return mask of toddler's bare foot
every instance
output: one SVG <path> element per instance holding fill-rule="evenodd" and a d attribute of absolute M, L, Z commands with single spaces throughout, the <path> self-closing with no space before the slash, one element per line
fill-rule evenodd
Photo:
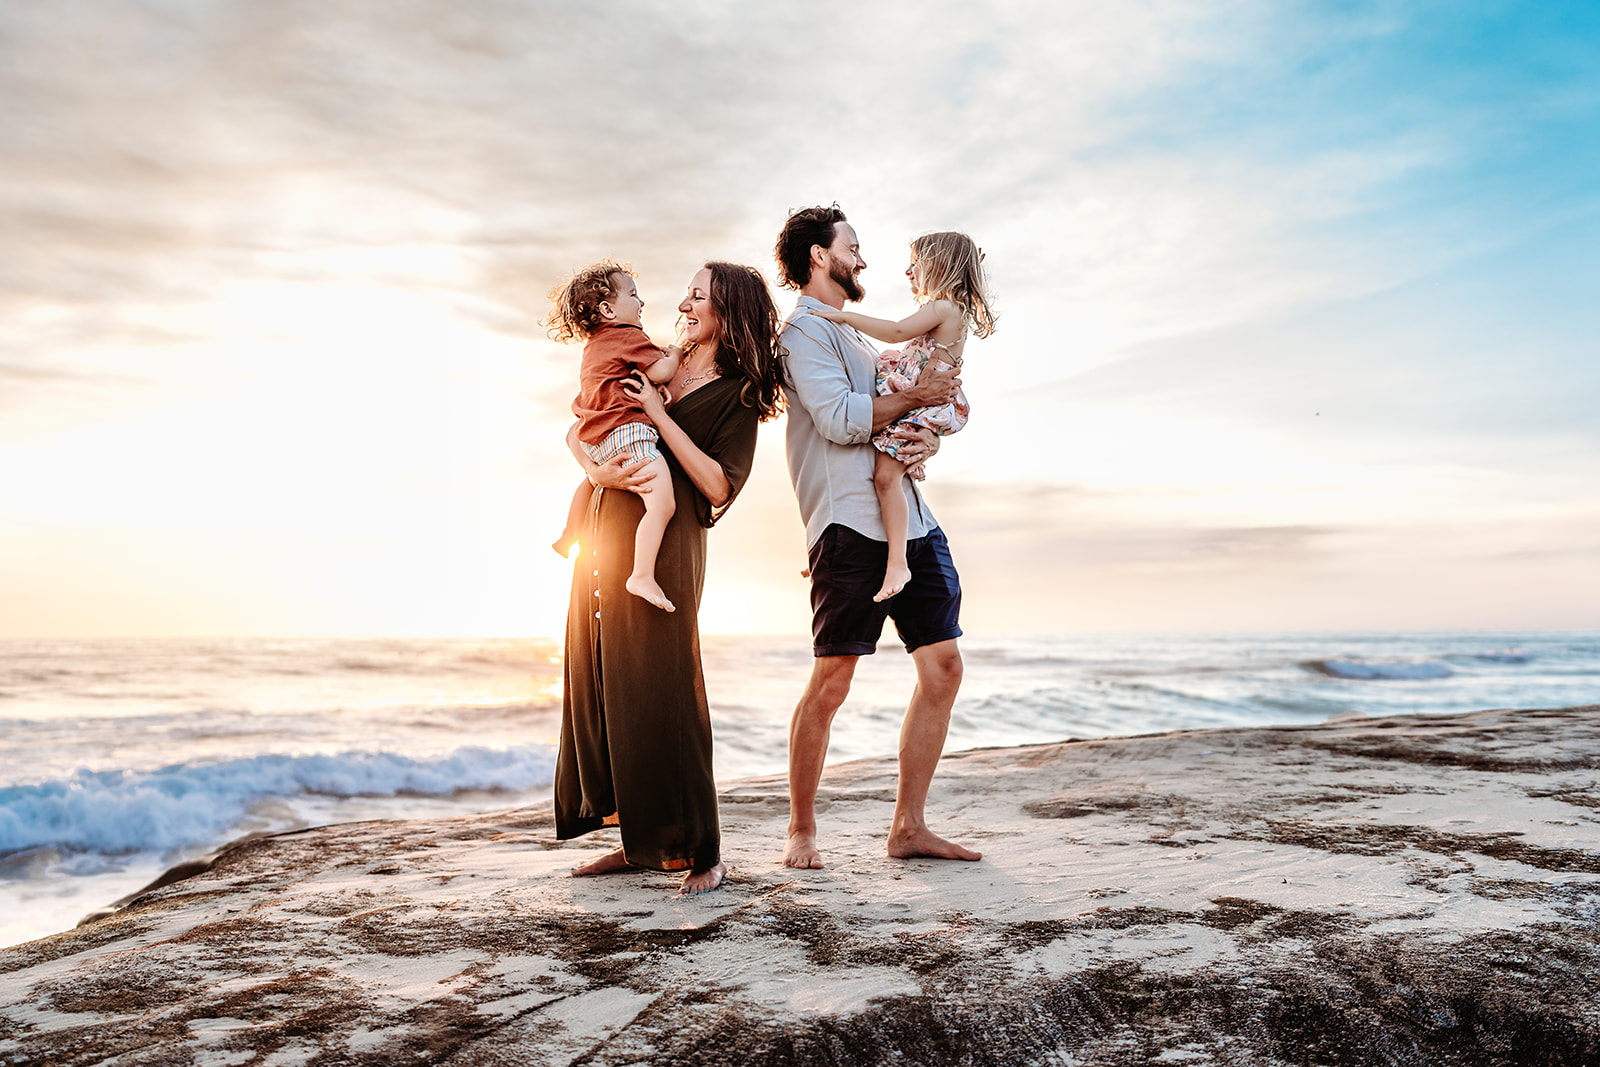
<path fill-rule="evenodd" d="M 675 612 L 675 607 L 652 577 L 629 576 L 625 584 L 626 589 L 631 593 L 643 599 L 667 612 Z"/>
<path fill-rule="evenodd" d="M 889 564 L 884 582 L 880 590 L 873 598 L 875 602 L 880 602 L 894 596 L 904 588 L 911 576 L 908 566 L 903 565 Z"/>
<path fill-rule="evenodd" d="M 785 865 L 792 868 L 809 869 L 821 869 L 824 865 L 813 834 L 796 832 L 789 835 L 786 844 L 784 859 Z"/>
<path fill-rule="evenodd" d="M 572 546 L 578 542 L 579 536 L 576 532 L 565 531 L 550 545 L 560 557 L 566 558 Z"/>
<path fill-rule="evenodd" d="M 718 889 L 723 883 L 727 870 L 725 863 L 719 862 L 716 866 L 705 872 L 688 874 L 679 891 L 679 895 L 698 895 Z"/>
<path fill-rule="evenodd" d="M 626 860 L 622 849 L 618 848 L 578 867 L 572 868 L 571 877 L 582 877 L 618 873 L 634 869 Z"/>
<path fill-rule="evenodd" d="M 892 831 L 887 844 L 888 855 L 893 858 L 909 858 L 918 857 L 974 861 L 981 860 L 981 854 L 939 837 L 926 828 L 918 830 Z"/>

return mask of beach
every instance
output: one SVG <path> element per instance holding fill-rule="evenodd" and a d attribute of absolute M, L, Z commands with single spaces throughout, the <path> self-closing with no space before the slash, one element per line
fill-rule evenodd
<path fill-rule="evenodd" d="M 68 929 L 85 914 L 150 882 L 162 871 L 247 834 L 363 820 L 437 818 L 536 804 L 548 798 L 560 712 L 560 645 L 540 639 L 204 639 L 0 642 L 0 734 L 7 738 L 0 768 L 0 946 Z M 1204 728 L 1317 724 L 1339 715 L 1456 714 L 1492 707 L 1548 707 L 1592 703 L 1600 694 L 1600 633 L 1570 632 L 1295 634 L 973 635 L 962 640 L 967 675 L 953 713 L 947 751 Z M 789 716 L 812 662 L 804 633 L 775 637 L 706 637 L 702 645 L 721 782 L 784 771 Z M 840 763 L 892 753 L 913 677 L 908 657 L 888 640 L 863 666 L 833 729 L 830 761 Z"/>
<path fill-rule="evenodd" d="M 251 838 L 81 928 L 0 951 L 0 1062 L 320 1063 L 1147 1063 L 1586 1063 L 1600 1058 L 1600 793 L 1600 707 L 1431 716 L 1349 717 L 1317 725 L 1212 729 L 949 753 L 941 763 L 929 811 L 935 830 L 985 851 L 980 864 L 888 860 L 882 848 L 896 780 L 892 759 L 866 759 L 828 768 L 820 799 L 827 869 L 793 872 L 777 858 L 787 807 L 782 776 L 752 776 L 721 787 L 728 885 L 705 898 L 674 897 L 675 878 L 646 872 L 573 880 L 567 869 L 615 842 L 613 832 L 557 843 L 547 803 L 447 818 L 366 821 Z"/>

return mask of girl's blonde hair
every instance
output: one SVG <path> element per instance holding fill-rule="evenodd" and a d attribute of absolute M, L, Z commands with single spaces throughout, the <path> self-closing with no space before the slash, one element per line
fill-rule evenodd
<path fill-rule="evenodd" d="M 969 236 L 956 232 L 936 232 L 917 237 L 910 243 L 911 251 L 922 266 L 922 294 L 930 299 L 949 299 L 960 308 L 972 333 L 981 338 L 987 338 L 994 330 L 997 319 L 986 273 L 982 267 L 983 253 Z"/>

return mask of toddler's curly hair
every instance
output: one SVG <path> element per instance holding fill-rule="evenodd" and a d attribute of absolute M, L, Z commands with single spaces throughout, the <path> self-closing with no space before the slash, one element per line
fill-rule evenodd
<path fill-rule="evenodd" d="M 552 308 L 549 318 L 543 321 L 551 338 L 562 343 L 588 339 L 603 323 L 599 310 L 600 303 L 615 294 L 617 287 L 613 279 L 617 274 L 637 277 L 631 266 L 605 260 L 580 269 L 569 279 L 549 292 Z"/>

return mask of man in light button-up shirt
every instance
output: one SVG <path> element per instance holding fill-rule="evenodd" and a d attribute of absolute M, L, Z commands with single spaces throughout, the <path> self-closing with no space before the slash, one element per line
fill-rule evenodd
<path fill-rule="evenodd" d="M 857 277 L 865 267 L 855 232 L 837 207 L 801 209 L 788 218 L 776 247 L 781 282 L 802 294 L 783 331 L 788 466 L 808 535 L 815 667 L 792 720 L 789 757 L 790 821 L 784 863 L 795 868 L 821 868 L 814 803 L 826 755 L 831 722 L 847 695 L 859 656 L 873 654 L 885 620 L 891 617 L 914 662 L 918 681 L 904 718 L 899 755 L 899 787 L 887 845 L 889 856 L 978 860 L 980 855 L 933 833 L 926 823 L 925 802 L 943 746 L 963 667 L 957 646 L 961 589 L 944 535 L 910 477 L 901 480 L 909 511 L 907 554 L 912 576 L 904 588 L 886 601 L 874 602 L 887 562 L 887 542 L 873 480 L 875 461 L 871 437 L 911 409 L 950 402 L 959 384 L 956 368 L 927 369 L 913 388 L 881 397 L 875 393 L 877 351 L 855 329 L 808 314 L 810 309 L 842 306 L 865 295 Z M 939 442 L 929 430 L 896 431 L 915 440 L 898 457 L 909 465 L 934 454 Z"/>

